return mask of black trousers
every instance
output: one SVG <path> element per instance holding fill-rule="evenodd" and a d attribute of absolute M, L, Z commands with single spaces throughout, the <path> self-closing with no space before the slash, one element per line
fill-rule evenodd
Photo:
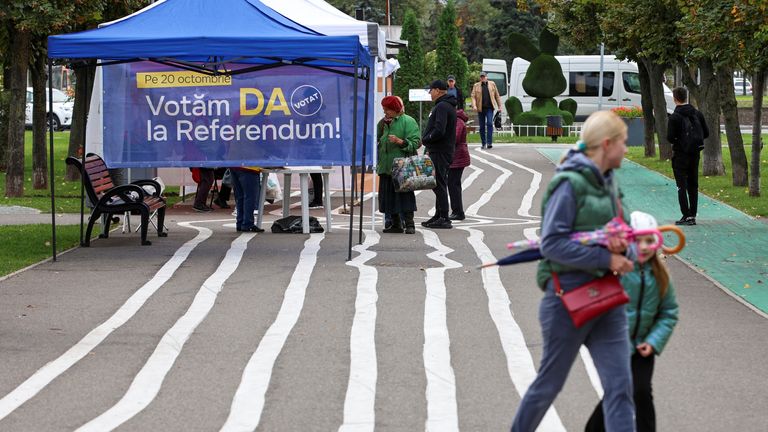
<path fill-rule="evenodd" d="M 323 204 L 323 190 L 324 186 L 323 183 L 322 174 L 318 173 L 310 173 L 310 177 L 312 182 L 313 196 L 312 202 L 318 204 Z"/>
<path fill-rule="evenodd" d="M 452 213 L 459 215 L 463 214 L 462 187 L 461 183 L 464 167 L 460 168 L 450 168 L 448 176 L 448 189 L 450 200 L 450 205 Z"/>
<path fill-rule="evenodd" d="M 201 207 L 205 207 L 209 192 L 214 182 L 214 169 L 210 168 L 200 168 L 199 171 L 200 177 L 200 181 L 197 186 L 196 197 L 195 195 L 194 206 L 201 208 Z"/>
<path fill-rule="evenodd" d="M 429 154 L 429 155 L 433 162 L 434 172 L 437 184 L 433 191 L 436 197 L 436 215 L 443 218 L 448 218 L 449 214 L 449 205 L 447 184 L 450 165 L 452 161 L 452 154 L 440 153 Z"/>
<path fill-rule="evenodd" d="M 655 408 L 654 408 L 652 392 L 652 379 L 655 360 L 654 355 L 647 357 L 643 357 L 636 352 L 631 358 L 631 366 L 633 378 L 634 398 L 636 417 L 636 428 L 637 432 L 656 432 L 656 427 Z M 589 419 L 585 428 L 585 432 L 605 432 L 602 401 L 597 406 Z"/>
<path fill-rule="evenodd" d="M 699 153 L 694 154 L 676 153 L 672 159 L 672 167 L 677 188 L 679 205 L 683 217 L 696 217 L 697 213 L 698 191 L 698 171 L 700 157 Z"/>

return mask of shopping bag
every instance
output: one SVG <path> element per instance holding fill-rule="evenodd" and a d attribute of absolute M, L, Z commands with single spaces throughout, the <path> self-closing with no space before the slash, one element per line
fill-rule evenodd
<path fill-rule="evenodd" d="M 280 184 L 279 184 L 277 175 L 274 173 L 269 173 L 267 181 L 265 199 L 271 203 L 278 199 L 282 198 L 282 192 Z"/>
<path fill-rule="evenodd" d="M 432 189 L 436 187 L 436 180 L 434 176 L 434 169 L 432 161 L 428 155 L 416 155 L 408 157 L 394 159 L 392 167 L 392 178 L 396 192 L 409 192 L 417 190 L 421 190 Z"/>

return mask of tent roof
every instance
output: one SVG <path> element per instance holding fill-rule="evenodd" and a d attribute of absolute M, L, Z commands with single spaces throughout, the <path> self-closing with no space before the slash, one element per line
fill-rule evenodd
<path fill-rule="evenodd" d="M 297 23 L 328 36 L 358 35 L 362 44 L 368 47 L 371 54 L 386 61 L 386 36 L 377 23 L 361 21 L 347 15 L 328 3 L 324 0 L 260 0 L 267 6 L 284 16 Z"/>
<path fill-rule="evenodd" d="M 163 0 L 123 19 L 106 24 L 97 29 L 70 34 L 50 36 L 48 40 L 48 55 L 52 58 L 97 58 L 115 60 L 158 58 L 170 58 L 187 61 L 206 62 L 215 57 L 227 59 L 251 58 L 246 62 L 267 63 L 282 60 L 313 59 L 353 61 L 357 55 L 364 63 L 369 55 L 360 43 L 358 36 L 325 36 L 285 18 L 257 0 Z"/>

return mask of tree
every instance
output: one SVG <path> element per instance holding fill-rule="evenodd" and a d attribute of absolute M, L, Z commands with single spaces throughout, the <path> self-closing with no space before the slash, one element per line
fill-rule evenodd
<path fill-rule="evenodd" d="M 405 103 L 406 112 L 414 116 L 418 111 L 418 104 L 414 102 L 408 102 L 408 93 L 410 88 L 423 88 L 426 83 L 424 52 L 422 48 L 420 26 L 413 11 L 408 11 L 405 16 L 401 36 L 402 39 L 408 41 L 408 48 L 401 49 L 398 55 L 398 59 L 401 67 L 397 72 L 394 84 L 394 94 L 401 97 Z"/>
<path fill-rule="evenodd" d="M 466 80 L 468 60 L 463 56 L 460 45 L 458 29 L 456 25 L 456 10 L 454 0 L 449 0 L 442 12 L 439 21 L 436 54 L 437 52 L 437 60 L 434 78 L 438 79 L 445 80 L 448 75 L 454 75 L 459 86 L 465 89 L 465 94 L 468 87 Z"/>
<path fill-rule="evenodd" d="M 760 197 L 761 153 L 763 145 L 761 135 L 762 104 L 768 71 L 768 3 L 749 0 L 737 0 L 731 9 L 732 21 L 732 30 L 740 36 L 737 44 L 740 62 L 744 68 L 751 72 L 753 88 L 753 111 L 752 152 L 750 164 L 749 196 Z"/>
<path fill-rule="evenodd" d="M 7 151 L 6 184 L 6 196 L 13 197 L 23 196 L 24 176 L 24 114 L 26 102 L 26 83 L 33 39 L 36 34 L 48 34 L 64 29 L 70 17 L 76 16 L 75 9 L 80 13 L 89 13 L 86 1 L 75 2 L 62 0 L 42 0 L 31 2 L 20 0 L 5 1 L 7 6 L 0 10 L 0 24 L 6 29 L 8 42 L 4 68 L 8 68 L 8 83 L 9 92 L 6 151 Z"/>

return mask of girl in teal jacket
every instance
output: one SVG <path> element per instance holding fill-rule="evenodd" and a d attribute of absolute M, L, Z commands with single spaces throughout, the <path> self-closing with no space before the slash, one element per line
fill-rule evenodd
<path fill-rule="evenodd" d="M 678 307 L 674 290 L 665 265 L 661 260 L 655 248 L 656 238 L 650 234 L 636 238 L 636 248 L 637 260 L 633 272 L 625 274 L 620 280 L 631 300 L 626 306 L 632 354 L 631 360 L 636 414 L 636 427 L 638 432 L 655 431 L 656 425 L 651 383 L 654 365 L 654 357 L 662 352 L 678 320 Z M 631 227 L 636 230 L 657 228 L 656 220 L 649 214 L 634 211 L 631 215 Z M 586 432 L 605 431 L 601 402 L 595 409 L 586 426 Z"/>

